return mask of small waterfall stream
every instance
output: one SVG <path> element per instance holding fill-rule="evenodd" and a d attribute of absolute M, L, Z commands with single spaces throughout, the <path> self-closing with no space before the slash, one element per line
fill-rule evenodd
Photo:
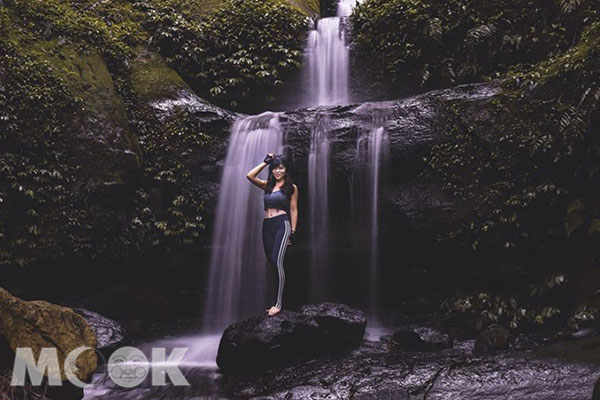
<path fill-rule="evenodd" d="M 366 156 L 369 167 L 369 180 L 371 192 L 370 223 L 370 260 L 369 305 L 368 311 L 371 316 L 376 317 L 379 274 L 378 259 L 379 205 L 380 169 L 382 163 L 382 159 L 387 153 L 387 137 L 383 126 L 375 126 L 370 131 L 367 138 L 366 152 Z"/>
<path fill-rule="evenodd" d="M 309 302 L 318 302 L 327 300 L 331 266 L 329 252 L 330 245 L 328 188 L 329 184 L 329 117 L 325 114 L 317 114 L 311 135 L 311 142 L 308 160 L 308 189 L 309 207 L 310 275 L 309 286 Z"/>
<path fill-rule="evenodd" d="M 379 196 L 381 188 L 381 169 L 389 157 L 389 142 L 385 127 L 385 119 L 382 114 L 375 112 L 373 116 L 372 126 L 367 132 L 363 132 L 359 137 L 356 144 L 355 169 L 350 180 L 351 206 L 354 231 L 361 233 L 360 240 L 368 244 L 367 249 L 369 255 L 368 262 L 368 288 L 367 306 L 368 322 L 367 333 L 368 337 L 377 338 L 386 331 L 380 325 L 377 314 L 379 287 L 379 260 L 378 256 L 379 232 Z"/>
<path fill-rule="evenodd" d="M 317 28 L 309 32 L 308 44 L 306 48 L 309 72 L 309 85 L 308 104 L 319 105 L 346 104 L 348 100 L 348 48 L 345 42 L 345 33 L 340 21 L 340 16 L 318 19 Z"/>
<path fill-rule="evenodd" d="M 337 16 L 321 18 L 317 21 L 316 29 L 309 31 L 307 45 L 305 49 L 306 61 L 308 71 L 307 75 L 309 92 L 306 96 L 305 103 L 310 106 L 323 105 L 344 105 L 350 102 L 348 81 L 349 71 L 349 49 L 347 33 L 347 20 L 357 1 L 349 0 L 340 0 L 337 5 Z"/>

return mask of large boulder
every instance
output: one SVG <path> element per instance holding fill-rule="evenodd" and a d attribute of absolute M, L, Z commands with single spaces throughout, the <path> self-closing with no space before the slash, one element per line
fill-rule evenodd
<path fill-rule="evenodd" d="M 218 350 L 217 363 L 223 372 L 247 374 L 259 373 L 265 370 L 278 368 L 321 355 L 340 353 L 356 348 L 361 344 L 366 326 L 366 317 L 363 312 L 338 303 L 322 303 L 302 306 L 298 312 L 283 310 L 274 316 L 258 315 L 230 325 L 223 334 Z"/>
<path fill-rule="evenodd" d="M 84 382 L 90 382 L 91 375 L 96 371 L 98 362 L 95 350 L 97 342 L 94 332 L 86 322 L 84 318 L 69 308 L 49 303 L 41 300 L 31 301 L 25 301 L 10 294 L 7 290 L 0 288 L 0 335 L 5 338 L 14 353 L 18 347 L 30 347 L 37 362 L 42 348 L 56 348 L 59 364 L 59 371 L 49 367 L 44 376 L 67 380 L 64 369 L 64 361 L 69 352 L 83 345 L 92 348 L 81 353 L 75 361 L 76 370 L 74 372 L 77 378 Z"/>

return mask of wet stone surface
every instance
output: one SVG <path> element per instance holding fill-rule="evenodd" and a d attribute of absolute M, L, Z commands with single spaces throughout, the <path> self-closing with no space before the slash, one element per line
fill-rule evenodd
<path fill-rule="evenodd" d="M 191 336 L 134 344 L 139 347 L 165 346 L 169 348 L 176 346 L 191 346 L 189 363 L 180 368 L 190 386 L 153 386 L 149 375 L 143 383 L 130 389 L 120 387 L 107 378 L 105 365 L 94 375 L 94 386 L 86 390 L 85 400 L 159 399 L 164 398 L 173 400 L 224 399 L 280 400 L 285 399 L 421 399 L 550 400 L 588 400 L 592 398 L 594 384 L 600 375 L 600 365 L 568 360 L 549 355 L 537 356 L 537 349 L 548 341 L 541 335 L 522 334 L 511 337 L 509 349 L 474 356 L 475 338 L 470 336 L 461 337 L 441 329 L 441 318 L 431 315 L 399 316 L 381 320 L 382 328 L 367 325 L 367 332 L 361 346 L 345 354 L 315 357 L 282 369 L 263 372 L 254 376 L 229 375 L 219 370 L 217 366 L 192 362 L 198 359 L 192 349 L 203 341 L 202 337 Z M 444 348 L 437 350 L 417 351 L 413 347 L 399 348 L 393 342 L 393 334 L 399 331 L 413 331 L 426 343 L 445 343 Z M 564 343 L 587 349 L 598 341 L 591 337 L 589 344 L 578 341 Z M 213 345 L 217 346 L 219 338 L 215 337 Z"/>
<path fill-rule="evenodd" d="M 222 383 L 226 393 L 237 398 L 272 399 L 523 399 L 590 399 L 596 377 L 600 374 L 598 366 L 534 357 L 525 350 L 510 351 L 478 357 L 467 354 L 472 349 L 473 341 L 459 342 L 455 348 L 436 353 L 426 352 L 391 351 L 386 343 L 366 341 L 363 346 L 345 357 L 337 358 L 331 357 L 315 359 L 308 363 L 252 379 L 245 379 L 238 377 L 223 377 Z"/>

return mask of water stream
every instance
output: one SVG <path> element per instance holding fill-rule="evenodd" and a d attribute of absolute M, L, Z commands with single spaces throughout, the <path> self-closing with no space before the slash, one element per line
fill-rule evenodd
<path fill-rule="evenodd" d="M 368 254 L 368 285 L 365 289 L 367 290 L 367 311 L 369 323 L 367 330 L 368 336 L 371 329 L 375 333 L 380 332 L 386 328 L 381 326 L 377 316 L 378 305 L 379 283 L 380 276 L 378 251 L 379 243 L 379 211 L 381 183 L 381 168 L 389 156 L 389 142 L 385 128 L 385 119 L 381 114 L 375 113 L 373 117 L 372 126 L 368 131 L 361 134 L 357 141 L 354 171 L 351 180 L 352 219 L 355 232 L 359 233 L 359 239 L 364 243 L 369 243 L 365 250 Z"/>
<path fill-rule="evenodd" d="M 308 160 L 308 189 L 307 193 L 309 206 L 309 233 L 310 251 L 309 282 L 310 288 L 309 292 L 309 302 L 319 302 L 329 300 L 328 290 L 330 286 L 331 262 L 329 249 L 330 245 L 329 190 L 329 119 L 326 114 L 317 114 L 311 135 L 311 142 Z"/>

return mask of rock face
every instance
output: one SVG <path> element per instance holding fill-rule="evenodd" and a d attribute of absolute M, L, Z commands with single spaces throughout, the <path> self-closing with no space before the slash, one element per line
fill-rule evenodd
<path fill-rule="evenodd" d="M 434 91 L 401 100 L 363 103 L 344 106 L 323 106 L 316 108 L 305 108 L 281 113 L 280 120 L 284 135 L 284 151 L 290 156 L 292 177 L 302 189 L 308 187 L 308 159 L 311 136 L 316 117 L 326 115 L 329 121 L 330 149 L 330 204 L 336 204 L 346 220 L 351 176 L 357 151 L 356 143 L 360 134 L 371 129 L 374 116 L 379 116 L 384 122 L 390 145 L 390 158 L 385 173 L 388 186 L 383 189 L 384 211 L 394 214 L 393 223 L 400 219 L 404 228 L 408 228 L 411 234 L 435 235 L 450 224 L 463 220 L 465 215 L 473 212 L 475 204 L 460 204 L 454 197 L 442 193 L 442 183 L 434 177 L 420 176 L 426 166 L 422 158 L 431 146 L 451 139 L 444 128 L 450 116 L 450 105 L 456 106 L 466 122 L 489 117 L 486 106 L 500 90 L 498 83 L 464 85 L 442 90 Z M 221 173 L 207 167 L 211 165 L 223 166 L 227 149 L 227 139 L 206 151 L 211 157 L 206 169 L 197 169 L 193 172 L 199 185 L 208 193 L 217 190 Z M 216 204 L 216 193 L 212 199 L 207 199 L 207 210 L 209 215 Z M 306 209 L 306 193 L 299 197 L 299 208 Z M 240 113 L 235 117 L 244 117 Z"/>
<path fill-rule="evenodd" d="M 455 200 L 440 193 L 441 183 L 433 179 L 416 178 L 424 168 L 423 156 L 432 145 L 450 140 L 445 125 L 450 115 L 450 105 L 456 106 L 466 122 L 490 117 L 485 106 L 500 90 L 498 82 L 491 83 L 462 85 L 447 89 L 439 90 L 400 100 L 362 103 L 343 106 L 330 106 L 310 107 L 281 113 L 280 120 L 284 135 L 284 151 L 291 157 L 293 180 L 300 182 L 302 187 L 307 188 L 308 158 L 312 129 L 317 117 L 325 115 L 329 121 L 331 170 L 330 181 L 333 187 L 330 195 L 341 202 L 348 197 L 348 179 L 353 170 L 356 153 L 356 142 L 360 134 L 371 129 L 374 116 L 379 116 L 384 122 L 390 143 L 389 178 L 391 185 L 386 191 L 386 201 L 399 213 L 403 214 L 413 228 L 419 231 L 439 229 L 440 223 L 461 218 L 462 214 L 454 211 L 468 212 L 473 206 L 456 204 Z M 214 187 L 220 177 L 220 172 L 194 170 L 200 185 Z M 215 164 L 222 167 L 226 156 L 227 141 L 208 150 Z M 219 117 L 224 121 L 245 115 L 238 114 Z M 431 218 L 431 211 L 443 219 Z M 208 203 L 208 210 L 215 205 Z"/>
<path fill-rule="evenodd" d="M 321 355 L 334 354 L 347 351 L 360 345 L 366 326 L 366 317 L 362 311 L 353 309 L 344 304 L 330 303 L 303 305 L 298 312 L 283 310 L 274 316 L 260 315 L 232 324 L 225 330 L 220 343 L 217 358 L 217 365 L 226 373 L 251 374 L 270 369 L 278 368 Z"/>
<path fill-rule="evenodd" d="M 391 337 L 391 343 L 394 349 L 399 349 L 407 351 L 438 351 L 450 346 L 446 343 L 442 342 L 428 342 L 424 340 L 415 332 L 407 330 L 400 330 L 395 332 Z"/>
<path fill-rule="evenodd" d="M 14 296 L 4 289 L 0 288 L 0 333 L 9 344 L 11 349 L 16 352 L 17 347 L 31 347 L 36 361 L 38 359 L 42 348 L 47 347 L 56 348 L 59 362 L 59 371 L 52 368 L 47 369 L 47 376 L 59 377 L 63 380 L 67 379 L 64 370 L 64 362 L 68 353 L 80 346 L 86 346 L 96 349 L 97 342 L 94 332 L 86 322 L 84 318 L 68 308 L 42 301 L 25 301 Z M 81 381 L 88 382 L 92 374 L 97 368 L 97 356 L 94 350 L 86 350 L 79 355 L 75 363 L 76 369 L 75 374 Z"/>
<path fill-rule="evenodd" d="M 308 186 L 308 163 L 312 132 L 316 121 L 323 117 L 328 126 L 330 167 L 328 175 L 330 216 L 330 226 L 336 226 L 330 251 L 335 262 L 334 275 L 344 270 L 348 282 L 361 282 L 363 278 L 359 269 L 368 262 L 365 255 L 369 254 L 369 243 L 364 226 L 356 226 L 350 199 L 353 198 L 353 175 L 356 171 L 357 142 L 361 135 L 370 131 L 376 119 L 383 121 L 389 140 L 389 160 L 381 169 L 379 201 L 379 237 L 380 259 L 384 260 L 381 273 L 386 276 L 384 285 L 395 286 L 381 290 L 397 292 L 399 298 L 411 292 L 417 285 L 410 283 L 406 273 L 396 266 L 401 259 L 403 265 L 436 265 L 441 260 L 458 260 L 464 254 L 444 254 L 456 249 L 445 250 L 437 239 L 449 229 L 466 220 L 482 207 L 474 202 L 467 204 L 458 197 L 444 192 L 442 180 L 429 172 L 429 167 L 423 159 L 432 146 L 453 140 L 446 128 L 456 109 L 465 123 L 492 118 L 486 105 L 501 91 L 498 81 L 493 83 L 462 85 L 398 100 L 336 106 L 309 107 L 280 113 L 279 118 L 283 130 L 284 152 L 289 156 L 291 176 L 300 189 L 298 205 L 300 215 L 297 252 L 288 263 L 301 270 L 308 251 L 303 245 L 307 235 L 309 201 Z M 220 179 L 227 152 L 228 138 L 221 136 L 223 140 L 206 149 L 205 157 L 198 158 L 200 167 L 194 169 L 192 173 L 200 191 L 207 194 L 205 203 L 207 227 L 212 225 Z M 361 285 L 340 287 L 340 299 L 347 302 L 356 292 L 364 290 Z M 422 284 L 431 285 L 431 279 Z M 445 274 L 451 269 L 443 268 Z M 245 116 L 238 113 L 237 118 Z"/>
<path fill-rule="evenodd" d="M 419 174 L 426 168 L 422 158 L 431 146 L 451 139 L 445 127 L 451 113 L 450 106 L 454 105 L 458 108 L 465 121 L 489 118 L 485 105 L 500 91 L 498 83 L 459 85 L 453 88 L 429 92 L 421 95 L 399 100 L 303 109 L 284 113 L 281 117 L 285 137 L 284 141 L 295 162 L 293 166 L 294 176 L 302 182 L 308 174 L 308 156 L 312 126 L 318 114 L 326 114 L 329 119 L 330 132 L 331 182 L 334 187 L 334 203 L 341 204 L 348 195 L 349 177 L 353 171 L 357 149 L 356 142 L 361 133 L 367 132 L 372 128 L 374 117 L 380 118 L 383 122 L 389 139 L 390 160 L 386 170 L 388 187 L 384 188 L 385 200 L 395 211 L 403 216 L 410 228 L 418 232 L 429 232 L 461 218 L 473 206 L 459 204 L 452 198 L 441 193 L 441 183 L 434 178 L 424 179 Z"/>

